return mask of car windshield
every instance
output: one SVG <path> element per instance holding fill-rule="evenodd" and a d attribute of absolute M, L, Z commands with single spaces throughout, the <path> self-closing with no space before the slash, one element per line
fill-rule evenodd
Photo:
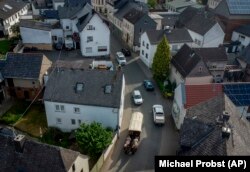
<path fill-rule="evenodd" d="M 147 82 L 147 85 L 150 87 L 152 87 L 152 83 L 151 82 Z"/>
<path fill-rule="evenodd" d="M 156 112 L 156 115 L 158 116 L 162 116 L 165 115 L 161 112 Z"/>
<path fill-rule="evenodd" d="M 134 98 L 137 99 L 141 99 L 141 96 L 139 95 L 135 95 Z"/>
<path fill-rule="evenodd" d="M 119 58 L 118 56 L 119 60 L 125 60 L 125 57 L 120 56 Z"/>

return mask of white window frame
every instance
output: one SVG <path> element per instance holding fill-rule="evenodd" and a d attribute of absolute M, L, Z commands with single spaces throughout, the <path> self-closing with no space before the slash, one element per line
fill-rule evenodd
<path fill-rule="evenodd" d="M 80 112 L 80 108 L 78 107 L 74 107 L 74 113 L 75 113 L 79 114 Z"/>
<path fill-rule="evenodd" d="M 64 105 L 62 105 L 56 104 L 55 107 L 55 111 L 58 112 L 64 112 L 65 110 Z"/>
<path fill-rule="evenodd" d="M 62 124 L 62 119 L 60 118 L 56 118 L 56 123 L 58 124 Z"/>
<path fill-rule="evenodd" d="M 71 125 L 76 125 L 76 120 L 75 119 L 71 119 Z M 73 122 L 73 121 L 75 121 Z M 74 124 L 73 124 L 74 123 Z"/>

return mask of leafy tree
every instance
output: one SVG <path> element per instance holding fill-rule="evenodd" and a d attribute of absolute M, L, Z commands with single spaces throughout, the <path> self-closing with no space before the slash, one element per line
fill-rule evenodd
<path fill-rule="evenodd" d="M 148 4 L 150 6 L 148 7 L 155 8 L 156 4 L 157 4 L 156 0 L 148 0 Z"/>
<path fill-rule="evenodd" d="M 106 148 L 111 144 L 112 140 L 112 132 L 107 130 L 100 125 L 102 124 L 98 123 L 94 122 L 95 123 L 87 124 L 83 123 L 76 131 L 76 140 L 80 148 L 89 155 L 94 158 L 100 154 Z"/>
<path fill-rule="evenodd" d="M 20 29 L 18 24 L 15 24 L 10 27 L 12 33 L 18 36 L 19 34 L 20 36 Z"/>
<path fill-rule="evenodd" d="M 165 34 L 163 38 L 157 47 L 156 53 L 155 53 L 152 66 L 152 70 L 154 78 L 159 81 L 164 81 L 169 74 L 170 66 L 169 68 L 170 62 L 170 60 L 171 56 L 169 44 L 167 40 Z"/>

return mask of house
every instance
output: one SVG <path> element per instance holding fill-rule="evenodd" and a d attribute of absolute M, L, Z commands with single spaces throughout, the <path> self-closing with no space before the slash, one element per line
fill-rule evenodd
<path fill-rule="evenodd" d="M 110 31 L 108 27 L 104 22 L 100 16 L 94 11 L 89 3 L 83 3 L 82 5 L 76 6 L 69 6 L 59 7 L 58 11 L 61 25 L 64 33 L 64 39 L 70 39 L 75 48 L 79 46 L 81 50 L 82 55 L 90 57 L 91 56 L 108 56 L 110 53 Z M 103 34 L 104 31 L 107 34 Z M 65 46 L 67 46 L 66 43 L 65 41 Z"/>
<path fill-rule="evenodd" d="M 213 83 L 197 85 L 189 85 L 181 83 L 176 87 L 174 97 L 172 109 L 171 113 L 175 123 L 175 125 L 177 129 L 181 129 L 181 127 L 183 123 L 188 110 L 194 106 L 198 105 L 201 103 L 211 99 L 221 94 L 222 94 L 222 88 L 223 88 L 221 84 Z"/>
<path fill-rule="evenodd" d="M 59 22 L 59 17 L 58 10 L 44 10 L 43 14 L 41 15 L 42 19 L 45 23 L 49 23 L 53 25 L 54 24 L 55 24 Z"/>
<path fill-rule="evenodd" d="M 202 84 L 216 82 L 223 82 L 224 72 L 227 62 L 227 55 L 224 47 L 212 48 L 191 48 L 185 44 L 177 53 L 171 60 L 171 65 L 170 78 L 171 82 L 175 82 L 177 85 L 183 82 L 187 84 Z"/>
<path fill-rule="evenodd" d="M 194 41 L 193 47 L 217 47 L 223 43 L 224 38 L 225 34 L 223 30 L 223 26 L 220 21 L 219 23 L 216 19 L 213 14 L 203 10 L 198 10 L 192 7 L 189 7 L 183 11 L 180 15 L 176 25 L 178 26 L 176 27 L 183 27 L 187 28 L 191 36 Z"/>
<path fill-rule="evenodd" d="M 98 12 L 105 14 L 107 13 L 106 4 L 106 0 L 91 0 L 91 3 L 95 11 Z"/>
<path fill-rule="evenodd" d="M 192 7 L 199 9 L 204 8 L 204 6 L 197 3 L 196 0 L 175 0 L 171 1 L 167 0 L 165 4 L 165 8 L 170 11 L 175 12 L 181 12 L 185 10 L 186 8 L 191 6 Z"/>
<path fill-rule="evenodd" d="M 46 85 L 44 96 L 44 101 L 48 125 L 50 127 L 56 127 L 63 131 L 69 131 L 77 129 L 82 123 L 100 122 L 104 127 L 110 127 L 117 130 L 119 132 L 123 115 L 124 98 L 125 88 L 125 82 L 124 77 L 121 71 L 111 71 L 68 69 L 63 68 L 56 71 L 49 76 L 49 79 Z"/>
<path fill-rule="evenodd" d="M 184 44 L 186 44 L 190 46 L 192 45 L 193 41 L 187 29 L 172 29 L 174 30 L 168 29 L 170 30 L 148 30 L 142 34 L 141 38 L 140 57 L 143 62 L 150 68 L 151 68 L 153 61 L 154 55 L 156 51 L 157 47 L 159 43 L 162 39 L 164 35 L 165 35 L 170 46 L 170 49 L 173 54 L 177 52 Z"/>
<path fill-rule="evenodd" d="M 131 9 L 129 12 L 124 15 L 123 19 L 123 23 L 122 34 L 123 32 L 122 38 L 131 49 L 132 47 L 134 51 L 138 51 L 140 47 L 140 37 L 143 32 L 150 29 L 156 29 L 157 23 L 145 13 L 143 11 L 134 9 Z"/>
<path fill-rule="evenodd" d="M 80 18 L 79 19 L 77 25 L 80 37 L 80 46 L 81 52 L 83 56 L 108 56 L 110 53 L 110 31 L 108 26 L 107 25 L 97 13 L 93 10 Z"/>
<path fill-rule="evenodd" d="M 209 155 L 223 156 L 228 155 L 228 156 L 243 155 L 249 155 L 250 151 L 249 146 L 250 142 L 249 133 L 250 126 L 249 122 L 246 117 L 247 112 L 247 108 L 250 104 L 249 99 L 245 99 L 242 95 L 244 95 L 244 97 L 248 97 L 250 93 L 249 90 L 249 83 L 238 83 L 236 84 L 225 84 L 223 87 L 225 94 L 219 94 L 215 97 L 194 106 L 188 109 L 187 112 L 186 117 L 180 131 L 180 150 L 178 154 L 186 156 Z M 241 108 L 237 107 L 241 106 Z"/>
<path fill-rule="evenodd" d="M 123 35 L 123 27 L 127 27 L 126 26 L 123 22 L 124 15 L 128 13 L 131 9 L 135 9 L 143 11 L 145 13 L 149 12 L 148 11 L 148 8 L 146 4 L 142 3 L 139 3 L 133 0 L 106 0 L 107 16 L 107 17 L 110 22 L 110 27 L 113 35 L 114 33 L 115 35 L 119 36 L 117 37 L 122 39 Z"/>
<path fill-rule="evenodd" d="M 79 152 L 74 151 L 60 147 L 49 145 L 32 140 L 27 139 L 24 135 L 18 135 L 14 138 L 12 137 L 0 134 L 0 144 L 1 160 L 0 165 L 2 171 L 31 171 L 44 172 L 44 171 L 63 172 L 78 171 L 85 172 L 89 172 L 89 168 L 88 157 L 79 153 Z"/>
<path fill-rule="evenodd" d="M 249 24 L 250 22 L 250 10 L 249 12 L 250 6 L 250 1 L 242 0 L 238 0 L 236 4 L 235 1 L 236 0 L 222 0 L 214 10 L 211 10 L 223 24 L 225 29 L 224 28 L 225 34 L 225 42 L 229 42 L 231 40 L 232 34 L 234 30 L 242 25 Z"/>
<path fill-rule="evenodd" d="M 161 30 L 162 29 L 173 29 L 177 26 L 175 26 L 177 21 L 179 17 L 179 13 L 169 13 L 165 14 L 161 14 L 159 15 L 163 17 L 161 24 L 162 24 Z"/>
<path fill-rule="evenodd" d="M 27 14 L 28 10 L 28 4 L 24 3 L 23 1 L 7 0 L 2 0 L 0 3 L 0 10 L 1 8 L 0 15 L 0 37 L 2 37 L 5 35 L 11 35 L 12 33 L 10 27 L 19 22 L 19 19 L 21 15 L 23 15 Z"/>
<path fill-rule="evenodd" d="M 46 10 L 53 10 L 53 5 L 52 0 L 35 0 L 31 1 L 31 6 L 33 15 L 35 16 L 39 16 Z"/>
<path fill-rule="evenodd" d="M 163 17 L 161 15 L 152 13 L 150 13 L 148 14 L 150 18 L 151 18 L 157 23 L 156 30 L 161 30 L 162 28 L 162 23 Z"/>
<path fill-rule="evenodd" d="M 207 4 L 209 8 L 214 9 L 217 7 L 222 0 L 208 0 Z"/>
<path fill-rule="evenodd" d="M 53 49 L 52 42 L 52 25 L 44 22 L 40 22 L 32 20 L 21 20 L 19 25 L 20 27 L 20 32 L 22 39 L 22 41 L 25 47 L 35 47 L 42 50 L 51 50 Z"/>
<path fill-rule="evenodd" d="M 246 25 L 243 25 L 235 29 L 235 32 L 234 30 L 232 36 L 231 40 L 234 41 L 239 41 L 240 43 L 239 47 L 237 48 L 241 51 L 250 44 L 250 24 Z"/>
<path fill-rule="evenodd" d="M 27 99 L 29 100 L 35 98 L 36 96 L 40 91 L 43 87 L 44 82 L 43 81 L 43 77 L 44 75 L 48 70 L 51 66 L 51 61 L 49 61 L 47 57 L 41 53 L 7 53 L 6 55 L 6 59 L 1 61 L 3 62 L 1 63 L 5 63 L 3 68 L 1 72 L 5 80 L 5 86 L 7 90 L 8 91 L 7 96 L 16 97 L 22 99 Z"/>

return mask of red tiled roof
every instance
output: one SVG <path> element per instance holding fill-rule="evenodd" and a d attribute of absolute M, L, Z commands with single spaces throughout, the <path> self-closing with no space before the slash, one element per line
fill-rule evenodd
<path fill-rule="evenodd" d="M 218 84 L 212 83 L 214 84 L 195 85 L 185 85 L 186 95 L 186 101 L 185 108 L 188 108 L 200 103 L 204 101 L 206 101 L 222 93 L 222 84 Z"/>

